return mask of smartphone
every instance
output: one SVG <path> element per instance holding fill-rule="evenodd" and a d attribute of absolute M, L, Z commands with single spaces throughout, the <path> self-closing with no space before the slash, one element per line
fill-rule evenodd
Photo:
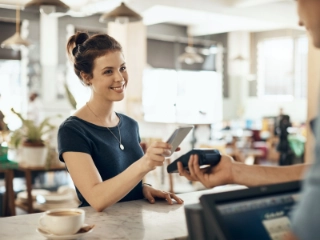
<path fill-rule="evenodd" d="M 166 142 L 172 145 L 172 146 L 171 150 L 170 148 L 171 154 L 165 154 L 162 156 L 169 157 L 175 152 L 175 151 L 179 146 L 184 139 L 188 134 L 194 127 L 194 126 L 190 125 L 192 126 L 188 125 L 190 126 L 181 126 L 177 127 Z"/>

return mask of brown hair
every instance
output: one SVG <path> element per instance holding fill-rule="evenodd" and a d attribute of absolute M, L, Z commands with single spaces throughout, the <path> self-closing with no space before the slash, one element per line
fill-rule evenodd
<path fill-rule="evenodd" d="M 82 72 L 87 73 L 92 79 L 93 75 L 94 60 L 99 57 L 104 55 L 109 52 L 118 51 L 122 51 L 122 47 L 115 39 L 110 36 L 106 34 L 98 34 L 90 36 L 85 32 L 78 32 L 69 38 L 67 45 L 67 52 L 69 57 L 72 61 L 74 66 L 74 70 L 76 74 L 83 83 L 86 84 L 82 78 L 80 74 Z"/>

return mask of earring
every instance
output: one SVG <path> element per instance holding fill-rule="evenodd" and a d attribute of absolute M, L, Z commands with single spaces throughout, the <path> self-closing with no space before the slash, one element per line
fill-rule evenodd
<path fill-rule="evenodd" d="M 91 86 L 91 83 L 89 82 L 87 82 L 87 86 Z"/>

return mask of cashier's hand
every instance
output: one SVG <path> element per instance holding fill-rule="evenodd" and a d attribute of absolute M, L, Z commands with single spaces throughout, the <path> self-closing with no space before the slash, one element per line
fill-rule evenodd
<path fill-rule="evenodd" d="M 191 155 L 188 164 L 189 171 L 184 169 L 181 162 L 178 162 L 178 170 L 180 175 L 185 177 L 191 181 L 199 181 L 207 188 L 214 188 L 212 187 L 233 183 L 232 168 L 232 164 L 233 160 L 230 156 L 226 155 L 221 155 L 221 159 L 219 163 L 215 167 L 200 168 L 199 164 L 198 155 Z"/>
<path fill-rule="evenodd" d="M 168 204 L 172 205 L 174 200 L 179 204 L 183 204 L 184 201 L 178 197 L 174 194 L 169 192 L 162 191 L 155 189 L 150 186 L 146 185 L 143 185 L 143 193 L 144 197 L 152 204 L 156 202 L 155 201 L 156 198 L 161 199 L 165 199 L 168 203 Z"/>

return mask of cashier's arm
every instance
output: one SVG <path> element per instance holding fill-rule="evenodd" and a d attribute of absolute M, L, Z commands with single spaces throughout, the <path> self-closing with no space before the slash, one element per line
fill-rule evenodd
<path fill-rule="evenodd" d="M 270 166 L 248 165 L 234 161 L 230 156 L 222 155 L 221 160 L 217 166 L 206 169 L 200 169 L 197 155 L 190 156 L 189 165 L 189 172 L 183 168 L 181 163 L 178 163 L 178 168 L 180 176 L 184 176 L 191 181 L 200 181 L 205 187 L 210 188 L 221 185 L 230 184 L 237 184 L 244 185 L 249 187 L 262 185 L 273 184 L 292 181 L 301 180 L 304 172 L 311 164 L 298 164 L 289 166 L 275 167 Z"/>

